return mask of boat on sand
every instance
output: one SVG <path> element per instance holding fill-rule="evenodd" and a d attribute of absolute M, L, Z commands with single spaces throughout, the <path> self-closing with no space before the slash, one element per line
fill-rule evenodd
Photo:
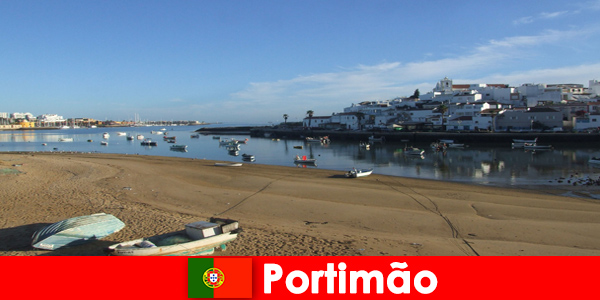
<path fill-rule="evenodd" d="M 352 170 L 348 171 L 345 175 L 346 177 L 351 178 L 365 177 L 371 175 L 373 171 L 373 169 L 372 168 L 368 169 L 359 169 L 353 168 Z"/>
<path fill-rule="evenodd" d="M 119 256 L 151 256 L 160 255 L 183 256 L 208 255 L 214 253 L 215 248 L 219 248 L 225 251 L 225 244 L 236 239 L 240 230 L 238 221 L 220 218 L 210 218 L 210 221 L 202 221 L 186 224 L 184 230 L 120 243 L 112 245 L 104 249 L 107 254 Z"/>

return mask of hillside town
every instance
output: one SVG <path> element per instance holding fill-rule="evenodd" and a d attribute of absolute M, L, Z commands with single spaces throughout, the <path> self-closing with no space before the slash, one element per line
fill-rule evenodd
<path fill-rule="evenodd" d="M 600 81 L 590 79 L 588 88 L 581 84 L 524 84 L 514 88 L 506 84 L 455 84 L 452 79 L 445 78 L 440 80 L 432 91 L 421 95 L 418 89 L 412 96 L 380 101 L 366 101 L 344 108 L 343 112 L 333 114 L 329 116 L 316 116 L 312 110 L 307 112 L 307 117 L 303 119 L 303 128 L 320 128 L 334 130 L 434 131 L 487 132 L 527 132 L 531 131 L 574 132 L 597 131 L 600 126 Z"/>

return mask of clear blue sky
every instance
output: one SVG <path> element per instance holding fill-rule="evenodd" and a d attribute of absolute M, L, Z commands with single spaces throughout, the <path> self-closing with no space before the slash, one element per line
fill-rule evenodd
<path fill-rule="evenodd" d="M 528 1 L 380 1 L 376 0 L 222 1 L 199 0 L 195 1 L 54 1 L 2 0 L 0 6 L 0 112 L 30 112 L 34 114 L 59 114 L 66 118 L 77 117 L 117 120 L 133 119 L 135 114 L 146 120 L 194 120 L 210 122 L 280 123 L 284 114 L 290 115 L 288 121 L 300 121 L 310 109 L 317 115 L 329 115 L 355 103 L 409 96 L 417 89 L 422 93 L 430 91 L 439 80 L 447 76 L 457 83 L 505 83 L 517 86 L 526 83 L 575 83 L 588 85 L 588 80 L 600 78 L 600 1 Z"/>

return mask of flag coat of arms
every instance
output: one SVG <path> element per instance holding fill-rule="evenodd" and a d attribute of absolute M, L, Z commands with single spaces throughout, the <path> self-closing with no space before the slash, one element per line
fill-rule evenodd
<path fill-rule="evenodd" d="M 188 298 L 252 298 L 252 258 L 188 258 Z"/>

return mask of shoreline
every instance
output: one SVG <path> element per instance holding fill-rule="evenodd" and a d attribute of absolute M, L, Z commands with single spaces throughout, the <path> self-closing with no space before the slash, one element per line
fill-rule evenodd
<path fill-rule="evenodd" d="M 170 157 L 142 156 L 113 154 L 3 153 L 0 157 L 0 169 L 16 169 L 19 173 L 1 175 L 0 193 L 5 202 L 0 209 L 5 218 L 0 229 L 0 238 L 10 242 L 0 247 L 0 255 L 103 255 L 102 248 L 118 242 L 182 229 L 185 224 L 217 216 L 237 219 L 244 230 L 226 251 L 213 254 L 232 256 L 288 255 L 390 255 L 394 256 L 443 255 L 600 255 L 600 204 L 595 199 L 557 196 L 563 190 L 532 190 L 516 188 L 486 187 L 459 183 L 372 174 L 364 178 L 346 179 L 340 171 L 248 164 L 239 168 L 220 168 L 214 166 L 215 161 Z M 127 224 L 123 230 L 104 239 L 86 245 L 52 251 L 35 250 L 29 245 L 31 233 L 44 226 L 67 218 L 98 212 L 112 213 Z"/>

